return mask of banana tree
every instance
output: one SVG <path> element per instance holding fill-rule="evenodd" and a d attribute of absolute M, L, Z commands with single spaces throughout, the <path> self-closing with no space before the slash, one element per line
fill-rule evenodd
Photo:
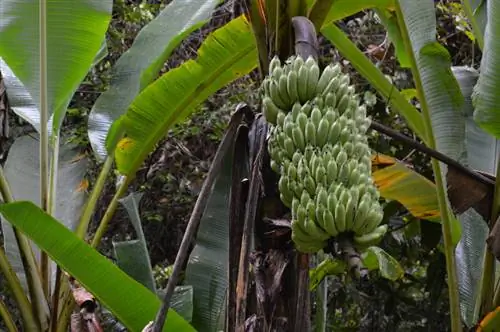
<path fill-rule="evenodd" d="M 95 152 L 105 164 L 86 204 L 74 234 L 55 220 L 57 210 L 50 207 L 58 201 L 54 198 L 60 174 L 55 173 L 59 159 L 59 129 L 69 99 L 91 64 L 101 44 L 103 34 L 92 39 L 94 47 L 83 46 L 88 57 L 78 62 L 84 69 L 67 74 L 72 63 L 64 62 L 66 54 L 51 53 L 55 46 L 71 48 L 76 53 L 82 51 L 73 44 L 76 38 L 56 39 L 60 44 L 50 45 L 50 14 L 56 15 L 52 22 L 65 22 L 61 17 L 68 19 L 68 12 L 57 11 L 52 1 L 33 2 L 29 10 L 42 12 L 40 22 L 31 22 L 34 30 L 40 24 L 40 53 L 53 62 L 67 64 L 32 76 L 40 68 L 52 68 L 29 59 L 30 52 L 23 52 L 18 33 L 25 30 L 15 28 L 20 21 L 10 20 L 0 32 L 7 34 L 18 48 L 0 48 L 0 55 L 5 62 L 2 71 L 11 71 L 12 80 L 5 80 L 13 109 L 36 127 L 40 134 L 41 158 L 40 166 L 41 190 L 40 198 L 14 197 L 39 203 L 42 210 L 30 203 L 13 202 L 4 179 L 2 192 L 5 203 L 1 208 L 4 218 L 14 225 L 13 233 L 20 252 L 30 297 L 23 297 L 22 286 L 7 257 L 2 255 L 2 270 L 16 291 L 16 299 L 27 311 L 23 315 L 26 326 L 41 330 L 59 313 L 48 315 L 47 295 L 51 287 L 52 274 L 45 253 L 90 291 L 132 330 L 141 329 L 159 307 L 158 299 L 98 256 L 80 240 L 85 235 L 89 221 L 105 180 L 115 160 L 119 172 L 123 175 L 116 193 L 92 241 L 93 248 L 98 244 L 114 212 L 138 168 L 171 126 L 190 114 L 195 106 L 229 82 L 259 66 L 263 77 L 268 75 L 271 58 L 276 54 L 284 61 L 293 54 L 314 55 L 317 36 L 306 20 L 297 20 L 297 16 L 308 16 L 318 31 L 330 40 L 338 49 L 408 123 L 424 143 L 451 159 L 461 157 L 463 125 L 456 117 L 461 112 L 463 93 L 454 79 L 444 52 L 431 37 L 435 25 L 431 1 L 414 4 L 403 1 L 305 1 L 273 2 L 258 0 L 247 2 L 247 14 L 236 18 L 210 36 L 199 50 L 199 56 L 154 80 L 161 64 L 179 41 L 196 26 L 191 21 L 202 22 L 217 2 L 202 6 L 193 1 L 173 1 L 157 19 L 157 24 L 150 24 L 116 68 L 115 80 L 107 93 L 103 94 L 92 111 L 89 134 Z M 229 256 L 229 276 L 220 278 L 229 290 L 227 305 L 218 300 L 218 312 L 212 312 L 207 319 L 193 315 L 194 324 L 214 331 L 222 320 L 220 312 L 228 311 L 226 327 L 230 330 L 242 328 L 247 320 L 256 324 L 264 316 L 264 324 L 280 324 L 279 320 L 269 319 L 268 313 L 258 314 L 267 304 L 276 304 L 274 292 L 254 306 L 256 316 L 246 317 L 247 295 L 260 290 L 249 289 L 249 258 L 254 236 L 259 249 L 254 268 L 274 256 L 281 270 L 261 270 L 260 276 L 275 275 L 279 280 L 288 273 L 286 288 L 295 289 L 291 308 L 281 307 L 297 330 L 308 330 L 308 294 L 309 255 L 296 252 L 290 244 L 290 226 L 280 221 L 287 210 L 279 198 L 276 174 L 266 165 L 261 172 L 276 185 L 261 187 L 258 180 L 264 160 L 267 125 L 263 117 L 247 119 L 251 129 L 242 129 L 235 136 L 234 129 L 242 118 L 241 110 L 229 137 L 241 141 L 234 153 L 248 150 L 248 155 L 239 155 L 240 165 L 250 160 L 249 183 L 240 181 L 246 173 L 233 168 L 231 223 L 221 253 L 234 252 L 236 256 Z M 411 66 L 423 112 L 418 111 L 405 98 L 362 53 L 333 22 L 360 11 L 374 8 L 383 12 L 398 29 L 392 35 L 401 37 L 399 51 Z M 456 330 L 460 324 L 453 245 L 457 224 L 447 201 L 451 200 L 444 184 L 450 172 L 442 171 L 439 162 L 433 161 L 440 220 L 443 226 L 449 281 L 452 326 Z M 210 179 L 184 239 L 154 329 L 161 330 L 177 278 L 187 256 L 187 251 L 214 180 Z M 77 257 L 91 257 L 105 271 L 123 283 L 100 284 L 96 272 L 81 269 L 83 261 L 63 254 L 71 244 L 83 254 Z M 180 36 L 154 33 L 162 27 L 161 20 L 169 21 L 168 9 L 175 13 L 179 8 L 193 11 L 175 18 L 191 22 L 177 25 L 182 28 Z M 124 289 L 124 282 L 137 296 L 136 303 L 143 303 L 144 312 L 130 313 L 136 307 L 120 298 L 110 298 L 112 290 Z M 63 301 L 53 303 L 66 303 L 70 287 L 60 270 L 56 270 L 53 294 L 62 294 Z M 7 1 L 9 17 L 28 15 L 27 6 Z M 166 327 L 188 328 L 182 319 L 170 310 Z M 458 216 L 465 231 L 475 211 L 468 206 Z M 35 259 L 28 242 L 17 230 L 30 237 L 42 251 L 40 261 Z M 151 44 L 161 48 L 152 47 L 147 58 L 136 54 L 151 35 L 155 38 Z M 188 268 L 187 280 L 195 281 L 197 260 L 193 259 Z M 63 329 L 73 306 L 65 306 L 61 314 L 60 324 Z M 411 19 L 419 9 L 425 9 L 426 25 Z M 273 208 L 264 218 L 257 218 L 263 208 L 259 203 L 270 203 Z M 455 124 L 454 130 L 436 130 L 441 122 Z M 45 266 L 40 281 L 35 273 L 37 264 Z M 53 70 L 56 74 L 51 89 L 45 88 Z M 259 194 L 263 189 L 270 200 L 259 201 Z M 129 65 L 137 62 L 139 69 L 130 74 Z M 266 237 L 269 226 L 273 232 L 284 236 Z M 444 92 L 430 84 L 434 80 L 441 83 Z M 490 289 L 491 279 L 485 278 L 483 289 Z M 370 252 L 380 260 L 384 255 L 374 249 Z M 59 85 L 56 78 L 73 79 Z M 33 220 L 44 222 L 42 231 Z M 199 248 L 206 247 L 200 234 Z M 194 287 L 194 303 L 200 304 Z M 276 248 L 275 239 L 285 242 Z M 242 226 L 235 222 L 241 219 L 246 220 Z M 441 70 L 430 74 L 428 68 Z M 469 241 L 463 249 L 470 252 Z M 46 154 L 49 144 L 53 152 Z M 30 301 L 36 304 L 31 311 Z"/>
<path fill-rule="evenodd" d="M 372 1 L 370 6 L 386 18 L 385 23 L 388 32 L 397 28 L 390 36 L 398 51 L 398 58 L 402 66 L 408 64 L 412 71 L 422 114 L 420 122 L 424 124 L 426 131 L 418 131 L 413 123 L 418 119 L 407 116 L 399 107 L 400 113 L 405 117 L 409 125 L 427 146 L 438 151 L 446 157 L 434 159 L 433 166 L 439 206 L 439 216 L 443 224 L 444 248 L 447 258 L 448 284 L 450 295 L 452 330 L 461 331 L 462 322 L 470 327 L 480 318 L 499 304 L 493 288 L 496 281 L 493 255 L 495 234 L 491 233 L 489 238 L 490 250 L 484 250 L 488 229 L 493 230 L 498 210 L 496 199 L 495 175 L 497 168 L 496 136 L 494 104 L 496 99 L 493 90 L 495 76 L 490 74 L 495 67 L 496 5 L 470 1 L 462 1 L 462 5 L 469 19 L 475 39 L 484 55 L 481 62 L 480 73 L 471 68 L 452 67 L 448 52 L 436 42 L 435 4 L 431 1 L 394 1 L 385 3 Z M 384 96 L 384 86 L 373 79 L 378 75 L 366 74 L 378 72 L 346 36 L 333 23 L 324 21 L 319 24 L 324 34 L 367 80 Z M 453 219 L 450 207 L 460 222 L 462 230 L 461 240 L 456 248 L 452 240 Z M 462 188 L 473 188 L 474 192 L 465 199 Z M 468 168 L 457 173 L 464 165 Z M 445 162 L 439 166 L 438 160 Z M 398 198 L 404 200 L 402 193 Z"/>
<path fill-rule="evenodd" d="M 174 1 L 161 12 L 159 16 L 143 29 L 128 52 L 124 54 L 115 67 L 110 90 L 102 95 L 93 110 L 89 128 L 89 136 L 96 153 L 104 163 L 88 198 L 84 177 L 87 157 L 76 147 L 67 145 L 61 129 L 65 113 L 72 96 L 92 65 L 101 59 L 105 34 L 111 17 L 112 1 L 104 1 L 97 6 L 89 1 L 69 2 L 63 6 L 55 1 L 35 1 L 23 2 L 9 1 L 2 4 L 0 59 L 8 100 L 13 111 L 33 126 L 36 132 L 35 139 L 28 136 L 17 139 L 0 174 L 3 202 L 1 206 L 4 247 L 0 252 L 0 266 L 19 307 L 24 328 L 31 331 L 65 331 L 77 303 L 80 310 L 94 311 L 88 305 L 98 300 L 132 331 L 142 330 L 158 309 L 159 300 L 150 283 L 132 279 L 132 271 L 125 272 L 94 251 L 134 174 L 130 173 L 118 189 L 90 245 L 83 240 L 98 200 L 114 161 L 114 153 L 107 155 L 104 137 L 118 138 L 119 134 L 111 124 L 129 108 L 159 106 L 152 96 L 163 90 L 165 76 L 182 92 L 161 101 L 166 106 L 184 96 L 177 108 L 170 108 L 170 115 L 161 114 L 164 129 L 190 114 L 207 96 L 256 67 L 251 60 L 254 44 L 249 26 L 244 20 L 238 19 L 215 32 L 204 43 L 197 58 L 164 75 L 152 85 L 162 65 L 182 39 L 205 22 L 220 1 Z M 187 320 L 170 309 L 169 322 L 163 329 L 193 330 Z M 207 77 L 202 95 L 193 81 L 176 79 L 195 72 L 202 77 Z M 13 316 L 6 310 L 1 310 L 4 322 L 14 322 Z M 116 246 L 117 256 L 123 250 L 133 244 Z M 15 331 L 15 325 L 7 324 L 10 330 Z M 82 302 L 78 294 L 87 294 Z M 127 264 L 119 264 L 125 271 Z"/>
<path fill-rule="evenodd" d="M 471 108 L 470 102 L 471 88 L 475 84 L 471 76 L 477 75 L 473 71 L 453 68 L 446 50 L 436 42 L 434 8 L 431 2 L 412 3 L 401 1 L 368 1 L 361 4 L 338 1 L 331 4 L 321 1 L 308 4 L 308 15 L 321 31 L 353 65 L 404 118 L 426 146 L 420 145 L 409 139 L 405 140 L 433 158 L 433 166 L 435 177 L 435 186 L 417 176 L 417 181 L 428 199 L 428 209 L 412 202 L 414 198 L 403 194 L 390 182 L 390 187 L 384 189 L 383 174 L 375 172 L 374 177 L 384 197 L 401 200 L 412 212 L 442 223 L 444 244 L 443 249 L 447 259 L 448 282 L 452 330 L 460 330 L 463 322 L 470 326 L 474 325 L 479 317 L 477 308 L 474 313 L 474 305 L 478 302 L 483 314 L 491 311 L 493 277 L 492 254 L 487 252 L 480 293 L 477 286 L 478 277 L 478 264 L 487 234 L 487 222 L 495 212 L 490 210 L 496 205 L 491 201 L 494 190 L 494 179 L 476 171 L 490 171 L 497 158 L 478 159 L 478 154 L 492 156 L 488 150 L 497 143 L 494 137 L 487 138 L 479 126 L 470 120 Z M 368 8 L 376 9 L 384 18 L 398 51 L 400 61 L 412 70 L 418 98 L 421 104 L 420 110 L 411 105 L 405 98 L 342 32 L 331 22 Z M 289 8 L 282 4 L 273 13 L 278 15 L 266 15 L 270 3 L 255 1 L 249 10 L 279 31 L 279 20 Z M 275 45 L 280 45 L 279 34 L 275 32 L 275 44 L 260 40 L 257 44 L 267 46 L 259 48 L 260 59 L 269 59 L 269 48 L 275 48 L 274 53 L 286 58 Z M 482 27 L 476 17 L 471 16 L 472 25 L 479 33 L 477 40 L 481 46 L 482 31 L 490 26 Z M 461 192 L 466 184 L 474 186 L 474 194 L 467 200 Z M 387 172 L 388 176 L 404 173 L 416 178 L 408 170 L 394 169 Z M 483 4 L 474 10 L 474 15 L 486 11 Z M 372 128 L 387 133 L 387 129 L 375 123 Z M 485 128 L 493 132 L 492 124 L 483 120 Z M 464 3 L 464 7 L 471 13 L 471 3 Z M 253 22 L 254 30 L 258 32 L 260 23 Z M 486 146 L 478 146 L 477 142 L 491 142 Z M 488 240 L 493 244 L 495 238 L 493 233 Z M 269 23 L 276 16 L 278 22 Z M 407 190 L 408 184 L 400 183 Z M 479 203 L 488 203 L 486 208 Z M 482 114 L 477 112 L 478 119 Z"/>

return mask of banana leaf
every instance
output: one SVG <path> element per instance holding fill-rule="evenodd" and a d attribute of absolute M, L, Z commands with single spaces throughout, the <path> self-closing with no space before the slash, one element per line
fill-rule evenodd
<path fill-rule="evenodd" d="M 398 201 L 416 218 L 430 220 L 428 221 L 440 222 L 439 206 L 436 194 L 436 188 L 434 183 L 405 165 L 391 157 L 376 154 L 372 158 L 372 162 L 375 169 L 372 175 L 374 182 L 383 198 Z M 379 167 L 379 161 L 382 157 L 385 163 L 385 167 Z"/>
<path fill-rule="evenodd" d="M 90 0 L 74 0 L 62 1 L 48 0 L 47 5 L 47 36 L 48 104 L 49 116 L 52 116 L 52 134 L 57 135 L 65 115 L 69 103 L 74 93 L 96 59 L 105 39 L 105 33 L 110 22 L 113 1 L 109 0 L 96 1 Z M 0 19 L 0 56 L 14 75 L 22 85 L 10 85 L 9 74 L 5 83 L 8 94 L 29 96 L 33 107 L 39 110 L 40 87 L 39 32 L 39 1 L 29 1 L 4 0 L 2 3 Z M 36 116 L 29 116 L 32 112 L 21 112 L 21 116 L 40 131 L 40 118 Z M 25 89 L 24 93 L 15 89 Z M 0 70 L 4 71 L 4 66 L 0 66 Z"/>
<path fill-rule="evenodd" d="M 382 277 L 394 281 L 398 280 L 404 276 L 404 271 L 403 269 L 397 260 L 381 248 L 374 246 L 367 249 L 362 255 L 363 264 L 370 270 L 378 269 Z"/>
<path fill-rule="evenodd" d="M 131 331 L 141 331 L 149 322 L 153 320 L 160 305 L 160 300 L 156 295 L 134 280 L 63 225 L 31 202 L 25 201 L 0 205 L 0 212 L 12 225 L 16 227 L 39 246 L 44 251 L 66 272 L 75 278 L 84 288 L 90 292 L 106 307 Z M 162 331 L 196 331 L 186 321 L 173 310 L 169 310 L 168 319 Z"/>
<path fill-rule="evenodd" d="M 487 23 L 484 35 L 484 47 L 480 66 L 481 70 L 477 84 L 474 89 L 473 96 L 473 101 L 475 109 L 474 114 L 474 119 L 479 125 L 484 130 L 497 138 L 500 138 L 500 95 L 497 88 L 500 86 L 500 77 L 497 72 L 500 67 L 500 4 L 496 1 L 486 1 L 486 5 Z"/>
<path fill-rule="evenodd" d="M 473 326 L 477 320 L 474 314 L 475 299 L 477 298 L 478 286 L 481 275 L 486 239 L 490 230 L 483 218 L 474 211 L 467 211 L 462 220 L 462 238 L 456 249 L 457 270 L 461 303 L 461 312 L 465 322 L 469 326 Z M 473 120 L 473 114 L 474 110 L 471 99 L 473 88 L 477 81 L 479 74 L 475 69 L 468 67 L 452 67 L 453 72 L 459 84 L 461 91 L 465 98 L 465 102 L 462 113 L 464 117 L 466 129 L 465 137 L 467 148 L 467 164 L 474 169 L 489 173 L 495 173 L 500 147 L 498 140 L 481 129 Z"/>
<path fill-rule="evenodd" d="M 323 27 L 335 21 L 339 20 L 357 13 L 361 11 L 373 8 L 393 9 L 394 5 L 394 0 L 360 0 L 356 1 L 346 0 L 334 0 L 326 18 Z"/>
<path fill-rule="evenodd" d="M 173 0 L 160 12 L 161 13 L 140 31 L 131 47 L 121 56 L 113 67 L 110 87 L 107 91 L 100 95 L 93 106 L 89 115 L 88 128 L 89 139 L 96 156 L 100 160 L 104 159 L 110 150 L 106 150 L 105 143 L 106 137 L 113 122 L 125 113 L 131 103 L 142 90 L 156 79 L 165 61 L 169 58 L 173 51 L 190 33 L 199 28 L 209 19 L 215 7 L 219 4 L 222 0 Z"/>
<path fill-rule="evenodd" d="M 119 200 L 119 201 L 125 208 L 133 225 L 137 239 L 112 243 L 118 266 L 133 278 L 156 294 L 156 288 L 154 279 L 146 241 L 143 232 L 139 211 L 139 204 L 143 194 L 141 193 L 132 193 L 127 196 Z"/>
<path fill-rule="evenodd" d="M 223 329 L 220 323 L 223 317 L 226 303 L 226 295 L 229 282 L 228 278 L 229 244 L 229 223 L 230 213 L 228 204 L 230 196 L 232 181 L 233 148 L 230 153 L 226 154 L 220 174 L 215 184 L 199 226 L 196 239 L 196 243 L 190 255 L 185 274 L 184 284 L 192 286 L 194 291 L 194 307 L 192 324 L 199 331 L 217 331 Z"/>
<path fill-rule="evenodd" d="M 71 145 L 66 144 L 60 147 L 59 156 L 59 165 L 57 183 L 58 200 L 56 202 L 55 217 L 63 221 L 64 226 L 71 230 L 75 230 L 87 196 L 85 190 L 85 176 L 87 171 L 88 159 L 77 149 Z M 22 136 L 17 139 L 10 149 L 4 168 L 5 176 L 11 188 L 14 200 L 28 200 L 38 205 L 40 204 L 39 161 L 39 141 L 31 136 Z M 2 217 L 2 226 L 4 247 L 8 258 L 19 277 L 24 288 L 27 289 L 24 270 L 16 240 L 11 225 Z"/>
<path fill-rule="evenodd" d="M 466 87 L 459 84 L 451 68 L 451 58 L 445 48 L 436 41 L 436 23 L 434 3 L 430 1 L 417 3 L 410 0 L 402 0 L 400 6 L 412 53 L 418 72 L 418 79 L 422 87 L 422 96 L 429 111 L 437 150 L 463 164 L 468 165 L 469 158 L 467 154 L 471 152 L 466 141 L 466 125 L 465 118 L 467 103 L 464 97 Z M 470 242 L 476 240 L 474 227 L 481 224 L 485 225 L 484 219 L 472 208 L 470 208 L 457 216 L 462 228 L 462 241 L 455 253 L 456 264 L 458 264 L 457 273 L 459 286 L 460 308 L 463 320 L 470 326 L 473 322 L 473 313 L 475 304 L 476 272 L 469 272 L 467 266 L 480 262 L 482 260 L 466 256 L 471 247 L 479 244 Z M 443 179 L 446 179 L 447 167 L 441 167 Z M 476 261 L 471 263 L 471 258 Z"/>
<path fill-rule="evenodd" d="M 251 28 L 244 16 L 240 16 L 214 32 L 206 39 L 198 52 L 198 58 L 194 60 L 189 60 L 179 67 L 168 72 L 141 92 L 124 115 L 118 122 L 116 132 L 125 132 L 126 137 L 118 143 L 115 152 L 117 167 L 122 174 L 129 175 L 134 173 L 153 149 L 155 145 L 167 132 L 169 128 L 192 113 L 198 105 L 211 95 L 234 80 L 248 73 L 256 67 L 258 58 L 254 39 Z M 113 139 L 108 139 L 108 149 L 113 148 Z"/>
<path fill-rule="evenodd" d="M 397 18 L 394 12 L 384 9 L 375 9 L 374 11 L 380 19 L 382 23 L 385 27 L 387 31 L 388 37 L 394 46 L 397 60 L 399 61 L 401 68 L 411 68 L 411 63 L 405 48 L 404 41 L 400 31 L 398 23 Z"/>

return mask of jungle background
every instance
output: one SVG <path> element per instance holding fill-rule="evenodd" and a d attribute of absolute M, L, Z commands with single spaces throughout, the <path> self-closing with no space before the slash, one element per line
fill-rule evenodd
<path fill-rule="evenodd" d="M 252 73 L 218 92 L 200 107 L 195 114 L 182 124 L 175 127 L 159 145 L 138 174 L 130 190 L 144 193 L 140 207 L 143 226 L 158 284 L 165 286 L 170 266 L 174 261 L 187 222 L 215 152 L 234 108 L 241 101 L 255 107 L 258 103 L 256 73 Z M 344 284 L 332 277 L 329 290 L 330 330 L 335 331 L 445 331 L 449 329 L 445 260 L 443 254 L 435 248 L 440 239 L 441 225 L 421 220 L 399 230 L 392 231 L 384 240 L 381 246 L 399 260 L 405 270 L 405 277 L 395 283 L 378 277 L 362 288 Z M 170 1 L 144 1 L 118 0 L 114 2 L 112 23 L 107 33 L 108 55 L 86 78 L 71 103 L 64 129 L 72 137 L 72 141 L 88 149 L 89 158 L 93 155 L 88 141 L 86 127 L 88 113 L 97 98 L 109 86 L 111 66 L 130 47 L 139 30 L 156 16 Z M 398 67 L 393 47 L 388 40 L 382 24 L 371 10 L 342 20 L 339 25 L 350 37 L 401 90 L 412 85 L 409 72 Z M 459 1 L 439 1 L 436 14 L 438 19 L 438 38 L 451 54 L 454 65 L 471 65 L 478 64 L 468 26 Z M 322 62 L 343 62 L 350 71 L 354 81 L 370 108 L 370 114 L 374 119 L 403 133 L 409 133 L 402 119 L 386 107 L 387 101 L 381 99 L 364 79 L 352 69 L 349 65 L 326 40 L 320 38 Z M 163 73 L 196 56 L 196 51 L 207 34 L 225 24 L 233 17 L 233 1 L 229 0 L 218 7 L 210 21 L 182 42 L 164 66 Z M 432 178 L 428 157 L 384 136 L 371 132 L 371 146 L 377 151 L 391 155 L 412 165 L 418 172 Z M 124 208 L 120 206 L 98 250 L 112 259 L 111 240 L 129 239 L 133 231 Z M 30 131 L 31 127 L 11 113 L 9 119 L 10 133 L 8 141 L 4 143 L 2 161 L 6 158 L 9 144 L 17 137 Z M 94 227 L 101 218 L 112 196 L 115 184 L 112 178 L 93 218 Z M 400 219 L 408 213 L 395 201 L 392 207 Z M 97 167 L 90 167 L 87 179 L 91 185 L 97 174 Z M 2 98 L 5 92 L 0 84 L 0 111 L 4 106 Z M 9 295 L 0 278 L 0 294 Z M 117 325 L 109 330 L 121 330 Z"/>

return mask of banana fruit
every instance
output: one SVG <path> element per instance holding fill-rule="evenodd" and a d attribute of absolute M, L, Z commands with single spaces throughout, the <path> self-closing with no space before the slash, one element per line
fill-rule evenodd
<path fill-rule="evenodd" d="M 379 226 L 384 216 L 379 200 L 379 193 L 371 177 L 371 153 L 366 134 L 370 124 L 365 105 L 362 106 L 348 75 L 343 74 L 339 64 L 330 64 L 321 71 L 316 61 L 311 57 L 305 59 L 293 56 L 282 65 L 278 58 L 274 57 L 270 64 L 270 73 L 264 80 L 261 87 L 263 112 L 266 119 L 272 126 L 268 143 L 268 150 L 271 161 L 271 168 L 280 175 L 278 184 L 281 200 L 292 211 L 292 237 L 297 249 L 303 252 L 315 252 L 325 247 L 329 239 L 343 233 L 352 233 L 354 243 L 361 246 L 379 241 L 387 231 L 387 225 Z"/>

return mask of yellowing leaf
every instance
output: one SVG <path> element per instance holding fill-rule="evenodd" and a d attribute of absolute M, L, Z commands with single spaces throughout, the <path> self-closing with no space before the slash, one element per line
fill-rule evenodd
<path fill-rule="evenodd" d="M 77 189 L 75 190 L 78 192 L 83 192 L 87 190 L 89 186 L 89 181 L 87 179 L 83 179 L 80 183 Z"/>
<path fill-rule="evenodd" d="M 440 220 L 439 205 L 437 200 L 435 184 L 426 178 L 403 164 L 388 156 L 378 154 L 371 157 L 375 170 L 372 175 L 374 182 L 379 190 L 382 197 L 400 202 L 413 216 L 422 219 L 439 222 Z M 385 167 L 379 168 L 384 165 L 390 165 Z"/>

